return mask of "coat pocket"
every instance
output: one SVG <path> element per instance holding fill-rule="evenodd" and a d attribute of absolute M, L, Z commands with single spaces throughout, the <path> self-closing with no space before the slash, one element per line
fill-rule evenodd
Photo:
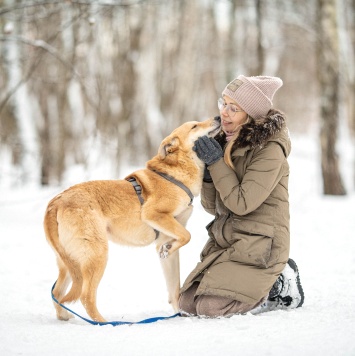
<path fill-rule="evenodd" d="M 248 233 L 245 233 L 241 231 L 237 231 L 233 233 L 235 241 L 230 250 L 230 259 L 233 261 L 244 263 L 260 267 L 267 268 L 271 256 L 272 244 L 272 238 L 267 236 Z"/>
<path fill-rule="evenodd" d="M 274 230 L 272 226 L 266 224 L 249 221 L 239 220 L 233 220 L 233 227 L 232 240 L 233 242 L 230 251 L 230 259 L 237 262 L 244 263 L 264 268 L 268 268 L 270 260 L 273 242 Z"/>

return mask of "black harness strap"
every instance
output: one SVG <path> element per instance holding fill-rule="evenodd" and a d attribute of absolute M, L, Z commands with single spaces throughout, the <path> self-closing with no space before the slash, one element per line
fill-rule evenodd
<path fill-rule="evenodd" d="M 178 186 L 186 192 L 190 198 L 190 202 L 189 204 L 190 206 L 193 202 L 194 196 L 189 188 L 187 187 L 181 182 L 177 180 L 173 177 L 165 173 L 160 172 L 153 170 L 153 171 L 161 176 L 167 180 L 173 183 Z"/>
<path fill-rule="evenodd" d="M 134 177 L 130 177 L 130 178 L 125 179 L 132 184 L 133 188 L 134 188 L 139 200 L 142 206 L 144 204 L 144 200 L 142 194 L 142 189 L 140 185 L 138 183 Z M 154 230 L 156 234 L 156 240 L 159 236 L 159 231 L 155 229 Z"/>
<path fill-rule="evenodd" d="M 142 206 L 144 202 L 144 200 L 142 194 L 142 189 L 140 185 L 139 185 L 134 177 L 130 177 L 132 178 L 127 179 L 133 186 L 135 190 L 141 204 Z"/>

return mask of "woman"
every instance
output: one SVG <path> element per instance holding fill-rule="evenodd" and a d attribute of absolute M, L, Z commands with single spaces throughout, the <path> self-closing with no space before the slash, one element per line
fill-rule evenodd
<path fill-rule="evenodd" d="M 221 134 L 215 139 L 205 136 L 196 140 L 194 148 L 197 154 L 206 164 L 201 199 L 204 209 L 216 217 L 207 227 L 209 238 L 201 254 L 201 260 L 187 278 L 181 290 L 179 305 L 182 314 L 217 317 L 249 312 L 255 313 L 283 308 L 296 308 L 302 306 L 304 298 L 297 267 L 293 260 L 289 259 L 289 217 L 288 184 L 289 168 L 287 160 L 291 147 L 290 139 L 283 114 L 272 108 L 273 95 L 284 84 L 280 78 L 263 76 L 247 77 L 241 75 L 226 86 L 218 103 L 221 120 Z"/>

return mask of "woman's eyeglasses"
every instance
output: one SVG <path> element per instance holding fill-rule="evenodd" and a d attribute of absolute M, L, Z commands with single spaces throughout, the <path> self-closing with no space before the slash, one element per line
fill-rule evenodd
<path fill-rule="evenodd" d="M 244 111 L 239 109 L 233 104 L 226 104 L 222 98 L 221 98 L 217 101 L 219 110 L 222 111 L 225 109 L 230 117 L 232 117 L 238 112 L 244 112 Z"/>

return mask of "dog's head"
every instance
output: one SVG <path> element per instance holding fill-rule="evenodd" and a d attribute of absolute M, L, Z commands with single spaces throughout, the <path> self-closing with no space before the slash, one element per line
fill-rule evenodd
<path fill-rule="evenodd" d="M 164 160 L 170 163 L 176 162 L 178 164 L 178 156 L 179 151 L 186 153 L 191 152 L 195 152 L 191 149 L 194 145 L 194 142 L 200 137 L 207 135 L 209 137 L 214 137 L 220 131 L 221 123 L 219 117 L 208 119 L 202 122 L 193 121 L 185 123 L 176 129 L 167 137 L 163 140 L 159 148 L 158 153 L 159 157 Z"/>

